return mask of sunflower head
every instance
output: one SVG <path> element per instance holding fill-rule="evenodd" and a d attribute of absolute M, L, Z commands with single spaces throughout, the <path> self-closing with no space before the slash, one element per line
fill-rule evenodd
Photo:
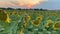
<path fill-rule="evenodd" d="M 10 22 L 10 19 L 6 11 L 1 10 L 0 13 L 0 19 L 1 21 Z"/>
<path fill-rule="evenodd" d="M 40 24 L 43 17 L 42 15 L 40 16 L 39 16 L 35 19 L 37 20 L 33 20 L 32 23 L 34 26 L 39 26 L 39 24 Z"/>
<path fill-rule="evenodd" d="M 43 16 L 41 16 L 43 15 L 39 16 L 35 19 L 38 20 L 42 20 Z"/>
<path fill-rule="evenodd" d="M 31 17 L 29 15 L 25 15 L 25 20 L 29 21 Z"/>
<path fill-rule="evenodd" d="M 33 22 L 32 20 L 32 24 L 35 26 L 39 26 L 39 22 L 40 23 L 38 20 L 34 20 Z"/>
<path fill-rule="evenodd" d="M 52 24 L 53 26 L 53 21 L 52 20 L 48 20 L 46 26 L 44 27 L 49 28 Z"/>
<path fill-rule="evenodd" d="M 27 16 L 27 19 L 30 20 L 30 16 Z"/>
<path fill-rule="evenodd" d="M 6 22 L 10 23 L 10 19 L 11 20 L 8 15 L 7 13 L 7 17 L 5 21 Z"/>
<path fill-rule="evenodd" d="M 23 27 L 26 28 L 28 23 L 25 21 L 24 20 Z"/>
<path fill-rule="evenodd" d="M 13 12 L 11 13 L 16 15 L 18 13 L 15 12 Z"/>
<path fill-rule="evenodd" d="M 60 28 L 60 20 L 59 22 L 54 24 L 53 26 L 54 30 L 56 30 Z"/>

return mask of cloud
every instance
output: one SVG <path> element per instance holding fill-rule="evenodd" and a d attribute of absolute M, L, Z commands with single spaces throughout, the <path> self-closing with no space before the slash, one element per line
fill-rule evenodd
<path fill-rule="evenodd" d="M 35 5 L 37 5 L 41 3 L 41 2 L 48 1 L 46 0 L 0 0 L 0 7 L 13 7 L 11 6 L 19 7 L 17 6 L 22 7 L 28 7 L 29 8 Z"/>

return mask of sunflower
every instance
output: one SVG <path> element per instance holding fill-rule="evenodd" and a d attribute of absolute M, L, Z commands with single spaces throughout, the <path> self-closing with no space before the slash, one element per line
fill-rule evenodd
<path fill-rule="evenodd" d="M 24 20 L 23 27 L 26 28 L 28 23 L 25 21 Z"/>
<path fill-rule="evenodd" d="M 39 16 L 35 19 L 38 20 L 42 20 L 43 16 L 41 16 L 43 15 Z"/>
<path fill-rule="evenodd" d="M 11 20 L 8 15 L 7 13 L 7 17 L 5 21 L 6 22 L 10 23 L 10 19 Z"/>
<path fill-rule="evenodd" d="M 33 20 L 32 23 L 34 26 L 39 26 L 39 23 L 41 23 L 37 20 Z"/>
<path fill-rule="evenodd" d="M 11 13 L 16 15 L 18 13 L 15 12 L 13 12 Z"/>
<path fill-rule="evenodd" d="M 54 24 L 53 26 L 54 30 L 58 30 L 56 29 L 60 28 L 60 20 L 59 22 Z"/>
<path fill-rule="evenodd" d="M 48 20 L 46 26 L 44 27 L 49 28 L 52 24 L 53 26 L 53 21 L 52 20 Z"/>
<path fill-rule="evenodd" d="M 7 22 L 10 22 L 10 19 L 6 11 L 1 10 L 0 13 L 0 20 Z"/>
<path fill-rule="evenodd" d="M 22 28 L 20 32 L 20 34 L 23 34 L 24 28 Z"/>
<path fill-rule="evenodd" d="M 29 15 L 25 15 L 25 21 L 29 21 L 31 17 Z"/>
<path fill-rule="evenodd" d="M 26 28 L 27 25 L 30 19 L 30 18 L 29 14 L 28 16 L 25 16 L 24 25 L 22 25 Z"/>
<path fill-rule="evenodd" d="M 39 26 L 40 22 L 41 23 L 43 16 L 39 16 L 35 19 L 37 20 L 33 20 L 32 23 L 34 26 Z"/>

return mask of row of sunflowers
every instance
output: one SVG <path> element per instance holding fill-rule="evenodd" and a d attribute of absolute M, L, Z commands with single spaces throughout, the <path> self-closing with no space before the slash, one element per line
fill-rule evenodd
<path fill-rule="evenodd" d="M 41 11 L 29 11 L 31 12 L 27 11 L 10 11 L 0 10 L 0 29 L 1 27 L 0 32 L 2 34 L 48 34 L 46 33 L 51 34 L 59 34 L 60 30 L 60 15 L 59 17 L 60 13 L 60 12 L 54 12 L 50 11 L 52 12 L 48 11 L 43 11 L 45 12 Z"/>

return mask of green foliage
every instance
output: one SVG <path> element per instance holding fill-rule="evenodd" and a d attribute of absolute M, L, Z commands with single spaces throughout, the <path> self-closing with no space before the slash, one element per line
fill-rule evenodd
<path fill-rule="evenodd" d="M 58 28 L 58 29 L 54 30 L 54 28 L 53 25 L 59 21 L 60 21 L 60 12 L 54 12 L 54 11 L 45 11 L 43 12 L 43 11 L 34 11 L 34 10 L 10 10 L 10 11 L 9 10 L 6 10 L 11 20 L 10 23 L 5 23 L 5 22 L 0 20 L 0 34 L 20 34 L 21 31 L 23 32 L 21 34 L 24 33 L 24 34 L 59 34 L 60 33 L 60 28 Z M 41 20 L 41 23 L 39 24 L 39 26 L 36 26 L 32 24 L 32 22 L 33 20 L 36 20 L 37 17 L 42 15 L 43 16 L 43 19 Z M 28 16 L 30 16 L 31 19 L 28 21 L 28 23 L 27 23 L 28 25 L 26 26 L 26 28 L 23 26 L 25 24 L 24 21 L 25 21 L 25 15 L 27 14 Z M 53 21 L 53 24 L 52 25 L 49 25 L 49 26 L 48 25 L 46 26 L 47 23 L 49 23 L 50 21 L 48 22 L 48 20 L 50 20 Z M 13 12 L 16 12 L 16 13 L 13 13 Z M 48 27 L 47 26 L 48 26 Z M 22 31 L 23 30 L 23 31 Z"/>

